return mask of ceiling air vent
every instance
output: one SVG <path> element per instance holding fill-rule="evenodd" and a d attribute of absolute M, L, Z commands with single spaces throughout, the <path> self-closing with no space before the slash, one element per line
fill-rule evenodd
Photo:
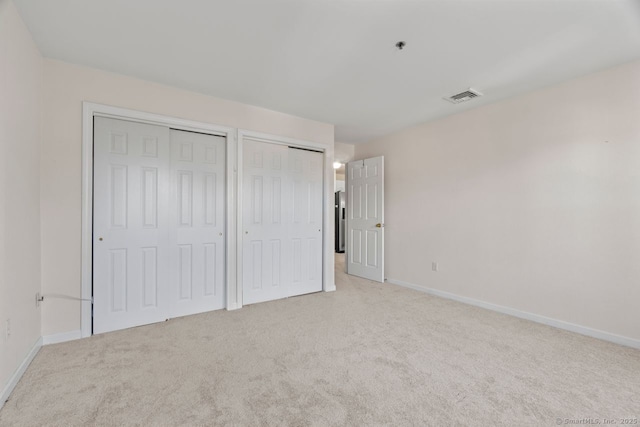
<path fill-rule="evenodd" d="M 473 99 L 482 96 L 480 92 L 471 88 L 460 93 L 448 97 L 442 98 L 452 103 L 456 104 L 472 100 Z"/>

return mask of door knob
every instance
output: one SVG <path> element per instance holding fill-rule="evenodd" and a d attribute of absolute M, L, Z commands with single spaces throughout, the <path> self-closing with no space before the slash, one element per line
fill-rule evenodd
<path fill-rule="evenodd" d="M 103 238 L 101 237 L 99 237 L 99 241 L 103 241 Z"/>
<path fill-rule="evenodd" d="M 383 226 L 383 224 L 379 223 L 377 223 L 376 226 L 378 228 L 382 228 Z"/>

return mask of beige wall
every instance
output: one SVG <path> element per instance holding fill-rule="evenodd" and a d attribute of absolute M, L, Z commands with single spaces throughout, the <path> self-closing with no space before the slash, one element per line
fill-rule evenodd
<path fill-rule="evenodd" d="M 355 147 L 353 144 L 341 143 L 336 141 L 334 147 L 334 157 L 335 161 L 345 164 L 350 161 L 354 159 L 355 151 Z M 336 170 L 335 178 L 336 180 L 345 181 L 345 166 L 343 166 L 338 170 Z"/>
<path fill-rule="evenodd" d="M 81 213 L 81 125 L 82 100 L 181 118 L 256 131 L 327 144 L 333 149 L 334 126 L 260 108 L 223 100 L 128 77 L 52 60 L 45 60 L 44 71 L 42 166 L 42 293 L 55 293 L 80 297 L 81 289 L 80 261 Z M 42 336 L 80 330 L 80 303 L 72 300 L 52 299 L 42 306 Z"/>
<path fill-rule="evenodd" d="M 352 144 L 342 143 L 336 141 L 334 147 L 334 153 L 335 161 L 343 163 L 346 163 L 354 159 L 355 151 L 355 146 Z"/>
<path fill-rule="evenodd" d="M 35 295 L 40 289 L 40 232 L 39 135 L 42 70 L 42 58 L 11 0 L 1 0 L 0 5 L 0 395 L 11 377 L 40 337 L 40 313 L 35 304 Z M 6 340 L 5 327 L 7 319 L 11 319 L 11 336 Z"/>
<path fill-rule="evenodd" d="M 635 62 L 529 94 L 414 127 L 368 144 L 356 145 L 357 158 L 385 155 L 386 267 L 388 278 L 484 301 L 635 339 L 640 339 L 640 115 L 640 62 Z M 431 272 L 431 261 L 439 262 L 439 272 Z"/>

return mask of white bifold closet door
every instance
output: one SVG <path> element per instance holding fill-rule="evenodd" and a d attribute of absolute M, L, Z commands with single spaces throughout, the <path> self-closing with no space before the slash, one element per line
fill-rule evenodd
<path fill-rule="evenodd" d="M 162 321 L 173 317 L 224 308 L 224 216 L 225 138 L 215 136 L 174 130 L 167 127 L 96 117 L 94 123 L 93 293 L 94 299 L 93 332 L 100 333 Z"/>
<path fill-rule="evenodd" d="M 243 305 L 322 291 L 322 265 L 323 229 L 322 225 L 323 157 L 322 153 L 262 142 L 245 140 L 243 146 L 243 270 L 242 278 Z"/>

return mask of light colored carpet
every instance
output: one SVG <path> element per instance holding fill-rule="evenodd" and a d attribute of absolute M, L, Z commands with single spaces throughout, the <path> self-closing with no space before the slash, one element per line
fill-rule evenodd
<path fill-rule="evenodd" d="M 246 307 L 234 312 L 219 311 L 46 347 L 41 350 L 0 413 L 0 426 L 42 425 L 382 425 L 538 425 L 551 426 L 566 419 L 640 417 L 640 351 L 627 348 L 398 287 L 352 278 L 342 273 L 343 261 L 338 257 L 337 292 L 316 294 Z"/>

